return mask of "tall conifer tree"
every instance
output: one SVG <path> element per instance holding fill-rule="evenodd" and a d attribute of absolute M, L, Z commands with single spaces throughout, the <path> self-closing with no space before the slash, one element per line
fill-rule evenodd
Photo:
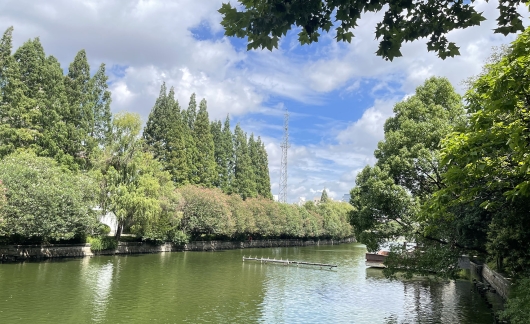
<path fill-rule="evenodd" d="M 214 152 L 214 144 L 212 135 L 210 131 L 210 124 L 207 109 L 207 104 L 205 99 L 201 100 L 199 110 L 193 128 L 193 133 L 196 149 L 196 153 L 194 161 L 194 164 L 197 170 L 198 184 L 208 186 L 212 186 L 216 179 L 216 166 Z"/>
<path fill-rule="evenodd" d="M 90 77 L 90 69 L 85 51 L 81 50 L 76 55 L 73 62 L 70 64 L 68 73 L 65 79 L 65 84 L 67 96 L 70 108 L 66 120 L 70 142 L 67 148 L 67 152 L 75 158 L 77 162 L 82 165 L 86 162 L 86 157 L 88 154 L 85 144 L 87 124 L 87 105 Z"/>
<path fill-rule="evenodd" d="M 153 154 L 153 156 L 164 164 L 167 159 L 166 157 L 167 149 L 167 141 L 166 137 L 170 126 L 168 122 L 167 115 L 169 113 L 167 105 L 167 87 L 166 89 L 165 81 L 161 86 L 160 92 L 150 113 L 145 127 L 143 133 L 143 137 L 147 146 Z"/>
<path fill-rule="evenodd" d="M 22 82 L 19 67 L 11 53 L 12 45 L 12 34 L 13 28 L 11 27 L 6 30 L 0 42 L 0 93 L 1 97 L 0 106 L 0 158 L 21 147 L 31 147 L 36 145 L 36 139 L 40 138 L 40 133 L 38 129 L 33 126 L 40 117 L 40 113 L 34 100 L 29 98 L 25 95 L 27 92 L 26 85 Z"/>
<path fill-rule="evenodd" d="M 238 123 L 235 128 L 234 135 L 234 140 L 235 162 L 233 192 L 238 193 L 244 200 L 250 197 L 254 197 L 257 195 L 253 170 L 251 163 L 246 136 Z"/>
<path fill-rule="evenodd" d="M 196 97 L 195 93 L 193 93 L 190 98 L 190 99 L 187 111 L 186 109 L 185 122 L 187 123 L 190 130 L 193 130 L 194 128 L 195 121 L 197 117 L 197 108 Z"/>
<path fill-rule="evenodd" d="M 189 183 L 191 170 L 190 166 L 192 162 L 192 157 L 187 149 L 187 142 L 192 141 L 191 136 L 187 130 L 187 126 L 184 122 L 180 107 L 178 102 L 175 98 L 175 92 L 173 87 L 172 87 L 167 98 L 170 109 L 170 116 L 169 121 L 171 125 L 168 136 L 168 148 L 169 152 L 167 164 L 167 169 L 172 176 L 172 178 L 176 185 L 183 185 Z"/>
<path fill-rule="evenodd" d="M 266 150 L 264 144 L 258 135 L 257 144 L 258 154 L 258 158 L 255 169 L 256 169 L 256 184 L 258 195 L 270 199 L 272 199 L 271 187 L 270 182 L 270 177 L 268 165 L 268 158 Z"/>
<path fill-rule="evenodd" d="M 225 154 L 223 164 L 222 176 L 220 180 L 220 186 L 223 192 L 228 194 L 232 193 L 232 186 L 234 181 L 235 163 L 234 141 L 234 137 L 231 131 L 230 126 L 230 119 L 228 114 L 222 128 L 221 141 L 222 149 Z"/>
<path fill-rule="evenodd" d="M 225 153 L 222 150 L 222 124 L 220 120 L 215 120 L 210 123 L 210 132 L 211 132 L 214 144 L 214 156 L 216 164 L 216 179 L 213 185 L 218 188 L 222 187 L 220 186 L 223 172 L 223 157 Z"/>

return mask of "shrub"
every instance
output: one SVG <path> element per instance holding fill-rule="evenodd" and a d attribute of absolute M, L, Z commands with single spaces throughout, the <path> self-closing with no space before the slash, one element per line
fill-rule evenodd
<path fill-rule="evenodd" d="M 91 243 L 91 250 L 94 251 L 100 251 L 105 250 L 116 249 L 117 245 L 117 241 L 114 237 L 104 236 L 100 236 L 90 237 L 91 236 L 87 237 L 87 243 Z"/>
<path fill-rule="evenodd" d="M 7 201 L 0 215 L 2 221 L 0 227 L 0 236 L 14 237 L 19 236 L 26 239 L 46 241 L 68 240 L 90 231 L 96 226 L 97 222 L 93 209 L 95 205 L 95 189 L 94 182 L 89 177 L 71 172 L 63 168 L 50 158 L 38 157 L 30 153 L 18 153 L 5 157 L 0 164 L 0 178 L 7 190 L 5 193 Z"/>

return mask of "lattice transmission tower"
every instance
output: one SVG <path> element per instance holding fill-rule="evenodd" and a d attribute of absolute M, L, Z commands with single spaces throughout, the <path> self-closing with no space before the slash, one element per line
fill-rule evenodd
<path fill-rule="evenodd" d="M 289 115 L 287 110 L 285 110 L 284 119 L 284 133 L 281 146 L 282 150 L 281 163 L 280 177 L 279 190 L 279 196 L 278 198 L 279 202 L 286 203 L 287 201 L 287 158 L 288 148 L 290 147 L 289 140 L 288 123 L 289 119 Z"/>

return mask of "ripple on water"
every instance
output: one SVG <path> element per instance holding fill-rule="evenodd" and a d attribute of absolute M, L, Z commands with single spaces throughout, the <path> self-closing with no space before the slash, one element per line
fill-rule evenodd
<path fill-rule="evenodd" d="M 366 269 L 364 262 L 365 249 L 356 243 L 336 246 L 237 250 L 220 253 L 199 252 L 169 253 L 137 256 L 99 257 L 53 262 L 10 264 L 0 264 L 0 318 L 3 323 L 257 323 L 492 323 L 492 317 L 480 296 L 472 290 L 469 282 L 432 282 L 424 280 L 391 281 L 384 278 L 380 270 Z M 337 264 L 338 268 L 332 270 L 307 267 L 284 266 L 254 262 L 241 262 L 241 256 L 250 254 L 259 256 Z"/>

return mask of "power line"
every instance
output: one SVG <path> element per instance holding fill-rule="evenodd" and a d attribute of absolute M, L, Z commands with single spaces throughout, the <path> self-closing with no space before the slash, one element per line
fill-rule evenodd
<path fill-rule="evenodd" d="M 282 150 L 281 163 L 280 180 L 279 187 L 280 185 L 279 192 L 279 196 L 278 198 L 279 202 L 286 203 L 287 201 L 287 158 L 288 148 L 290 147 L 289 142 L 289 135 L 288 128 L 289 114 L 287 110 L 285 110 L 284 119 L 284 133 L 281 146 Z"/>

